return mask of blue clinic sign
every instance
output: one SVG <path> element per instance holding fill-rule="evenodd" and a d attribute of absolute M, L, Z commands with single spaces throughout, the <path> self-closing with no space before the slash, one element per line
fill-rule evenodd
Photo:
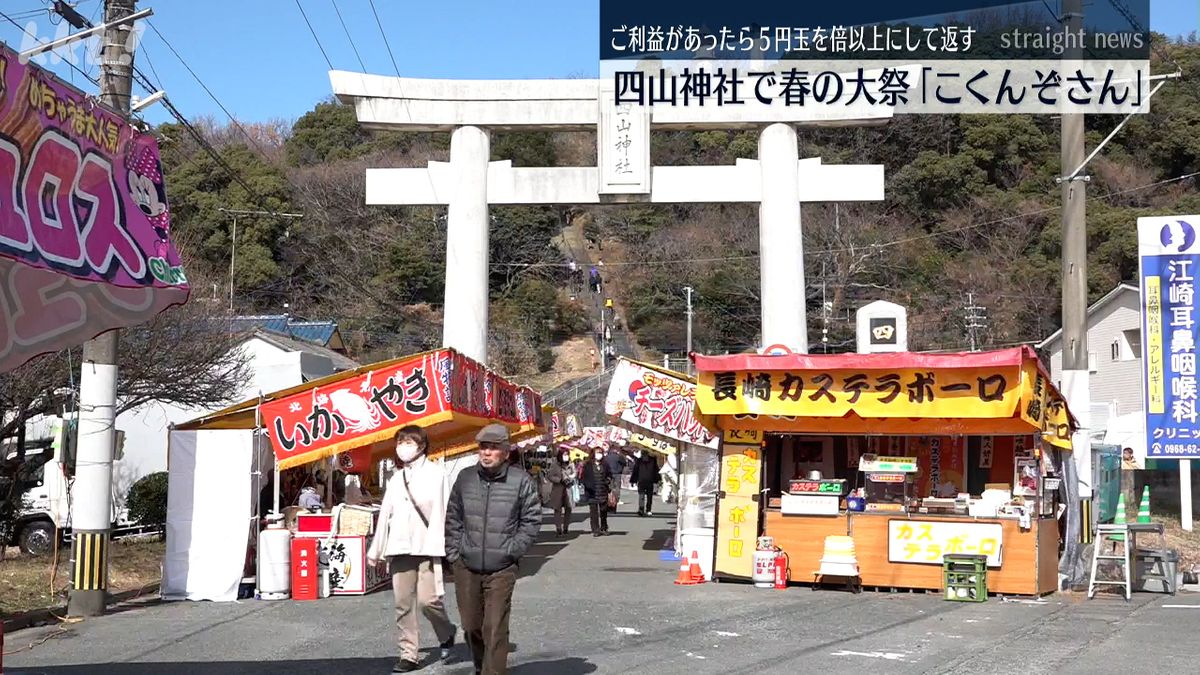
<path fill-rule="evenodd" d="M 1197 375 L 1196 342 L 1197 337 L 1196 278 L 1200 273 L 1200 249 L 1197 245 L 1200 216 L 1185 216 L 1138 218 L 1143 358 L 1143 381 L 1147 458 L 1183 459 L 1200 458 L 1200 421 L 1197 408 Z"/>

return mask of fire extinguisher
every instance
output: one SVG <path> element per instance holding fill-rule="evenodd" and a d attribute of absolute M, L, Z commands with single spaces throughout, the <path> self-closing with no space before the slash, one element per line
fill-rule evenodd
<path fill-rule="evenodd" d="M 778 549 L 774 561 L 774 585 L 775 589 L 787 589 L 789 566 L 789 559 L 786 553 L 782 549 Z"/>

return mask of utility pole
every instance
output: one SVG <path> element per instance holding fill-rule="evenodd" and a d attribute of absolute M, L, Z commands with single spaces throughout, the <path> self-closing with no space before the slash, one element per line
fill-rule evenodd
<path fill-rule="evenodd" d="M 686 353 L 688 374 L 692 374 L 692 368 L 690 356 L 693 348 L 693 315 L 692 294 L 694 289 L 690 286 L 684 287 L 687 297 L 687 307 L 686 314 L 687 318 L 686 339 Z"/>
<path fill-rule="evenodd" d="M 76 471 L 72 498 L 73 572 L 68 601 L 68 616 L 98 616 L 105 612 L 108 587 L 108 552 L 112 521 L 112 466 L 116 436 L 117 372 L 118 330 L 112 330 L 84 343 L 80 379 Z M 104 31 L 100 84 L 100 102 L 126 116 L 130 113 L 133 54 L 126 49 L 133 26 L 127 25 L 111 25 Z M 109 24 L 134 12 L 136 0 L 105 0 L 104 23 Z"/>
<path fill-rule="evenodd" d="M 288 219 L 302 218 L 304 214 L 294 213 L 289 213 L 261 210 L 251 210 L 229 209 L 221 207 L 219 211 L 232 216 L 230 274 L 229 301 L 229 309 L 232 315 L 234 308 L 235 277 L 234 271 L 236 248 L 237 222 L 238 216 L 270 216 Z"/>
<path fill-rule="evenodd" d="M 980 323 L 986 320 L 986 315 L 978 313 L 987 308 L 975 305 L 972 292 L 968 292 L 968 297 L 967 306 L 964 308 L 966 312 L 966 326 L 971 352 L 975 352 L 979 351 L 977 329 L 982 329 L 986 328 L 986 323 Z"/>
<path fill-rule="evenodd" d="M 1072 437 L 1072 458 L 1075 465 L 1079 504 L 1068 504 L 1069 511 L 1066 538 L 1069 545 L 1064 552 L 1068 581 L 1075 581 L 1082 573 L 1082 558 L 1077 545 L 1081 539 L 1085 544 L 1090 537 L 1091 526 L 1080 522 L 1081 513 L 1091 513 L 1092 475 L 1090 432 L 1090 391 L 1086 316 L 1087 292 L 1086 212 L 1085 207 L 1087 176 L 1074 168 L 1083 166 L 1085 153 L 1084 116 L 1078 113 L 1066 113 L 1061 116 L 1061 172 L 1059 181 L 1062 201 L 1062 375 L 1063 393 L 1068 407 L 1079 422 L 1079 428 Z M 1082 29 L 1082 0 L 1062 0 L 1063 30 L 1077 35 Z M 1063 57 L 1069 61 L 1081 58 L 1082 46 L 1069 41 Z"/>

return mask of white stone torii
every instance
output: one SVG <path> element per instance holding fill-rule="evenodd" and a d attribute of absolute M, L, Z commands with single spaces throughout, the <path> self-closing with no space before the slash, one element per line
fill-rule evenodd
<path fill-rule="evenodd" d="M 892 117 L 892 109 L 868 104 L 831 107 L 763 105 L 752 98 L 740 106 L 695 106 L 615 107 L 611 80 L 427 80 L 330 71 L 332 90 L 342 102 L 353 104 L 363 127 L 384 130 L 451 131 L 450 162 L 429 162 L 428 167 L 367 169 L 365 202 L 369 205 L 447 205 L 447 251 L 443 343 L 481 362 L 487 362 L 489 204 L 714 203 L 760 202 L 760 250 L 762 345 L 783 344 L 801 353 L 808 352 L 800 202 L 877 201 L 884 199 L 883 165 L 822 165 L 820 158 L 799 159 L 795 126 L 853 126 L 885 123 Z M 489 129 L 597 130 L 598 167 L 519 168 L 490 158 Z M 650 166 L 650 125 L 663 129 L 761 129 L 757 160 L 739 159 L 731 166 Z"/>

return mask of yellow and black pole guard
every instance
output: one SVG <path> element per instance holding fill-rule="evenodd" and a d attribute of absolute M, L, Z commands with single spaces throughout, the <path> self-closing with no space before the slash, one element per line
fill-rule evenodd
<path fill-rule="evenodd" d="M 106 530 L 97 532 L 78 532 L 74 533 L 73 552 L 73 588 L 78 591 L 108 591 L 108 567 L 107 560 L 109 545 L 109 534 Z"/>

